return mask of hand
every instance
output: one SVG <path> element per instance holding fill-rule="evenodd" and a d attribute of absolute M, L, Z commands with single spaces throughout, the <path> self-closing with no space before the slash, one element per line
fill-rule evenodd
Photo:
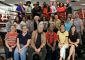
<path fill-rule="evenodd" d="M 79 45 L 75 44 L 76 47 L 79 47 L 77 46 Z"/>
<path fill-rule="evenodd" d="M 22 49 L 19 49 L 19 53 L 21 53 Z"/>
<path fill-rule="evenodd" d="M 12 52 L 12 48 L 9 48 L 9 51 Z"/>
<path fill-rule="evenodd" d="M 41 50 L 41 48 L 37 49 L 37 50 L 38 54 Z"/>
<path fill-rule="evenodd" d="M 62 48 L 63 44 L 61 43 L 58 44 L 59 48 Z"/>
<path fill-rule="evenodd" d="M 55 51 L 55 49 L 56 48 L 52 47 L 52 51 Z"/>
<path fill-rule="evenodd" d="M 39 53 L 41 50 L 41 48 L 37 49 L 35 49 L 35 52 L 39 54 Z"/>

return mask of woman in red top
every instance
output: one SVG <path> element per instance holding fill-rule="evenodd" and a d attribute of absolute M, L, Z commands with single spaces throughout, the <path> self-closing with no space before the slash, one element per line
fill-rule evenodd
<path fill-rule="evenodd" d="M 48 21 L 50 18 L 50 9 L 48 5 L 46 3 L 45 1 L 43 4 L 42 10 L 44 18 L 45 16 Z"/>
<path fill-rule="evenodd" d="M 57 57 L 53 57 L 56 56 L 57 49 L 56 51 L 55 47 L 56 49 L 56 43 L 58 39 L 58 38 L 57 34 L 52 30 L 54 30 L 54 26 L 55 25 L 51 24 L 49 26 L 48 32 L 46 32 L 46 39 L 47 45 L 46 43 L 47 55 L 47 60 L 57 60 Z"/>
<path fill-rule="evenodd" d="M 16 46 L 16 42 L 18 41 L 16 41 L 18 33 L 17 34 L 15 25 L 12 25 L 11 27 L 11 31 L 6 34 L 5 40 L 6 48 L 7 48 L 6 51 L 6 57 L 10 59 L 11 60 L 13 60 L 13 55 L 14 49 Z"/>
<path fill-rule="evenodd" d="M 57 9 L 58 15 L 61 20 L 64 16 L 65 19 L 65 14 L 66 8 L 63 3 L 60 3 L 58 8 Z"/>

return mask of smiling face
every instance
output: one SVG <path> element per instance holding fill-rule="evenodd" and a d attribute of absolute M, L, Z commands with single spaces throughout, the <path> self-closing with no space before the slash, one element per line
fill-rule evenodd
<path fill-rule="evenodd" d="M 25 33 L 28 31 L 27 26 L 23 26 L 22 28 L 22 32 Z"/>
<path fill-rule="evenodd" d="M 55 15 L 55 19 L 58 19 L 58 15 Z"/>
<path fill-rule="evenodd" d="M 39 24 L 38 27 L 38 32 L 41 32 L 39 33 L 43 32 L 44 26 L 43 24 Z"/>
<path fill-rule="evenodd" d="M 62 24 L 60 27 L 61 32 L 64 32 L 65 30 L 65 26 Z"/>
<path fill-rule="evenodd" d="M 71 29 L 72 32 L 75 32 L 76 31 L 76 27 L 74 25 Z"/>
<path fill-rule="evenodd" d="M 11 27 L 11 32 L 15 32 L 16 31 L 16 27 L 17 26 L 13 25 Z"/>

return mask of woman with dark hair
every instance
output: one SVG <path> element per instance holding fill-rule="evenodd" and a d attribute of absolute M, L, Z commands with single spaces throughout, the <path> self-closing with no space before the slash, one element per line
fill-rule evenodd
<path fill-rule="evenodd" d="M 79 37 L 77 32 L 76 31 L 76 27 L 73 25 L 71 28 L 69 35 L 69 41 L 70 49 L 69 53 L 68 60 L 70 60 L 71 55 L 72 56 L 72 60 L 74 60 L 75 56 L 75 52 L 77 47 L 78 47 L 79 41 Z"/>
<path fill-rule="evenodd" d="M 15 21 L 13 23 L 16 27 L 17 32 L 20 33 L 21 33 L 21 29 L 20 25 L 19 18 L 20 17 L 16 16 Z"/>
<path fill-rule="evenodd" d="M 64 5 L 64 3 L 60 3 L 58 9 L 57 7 L 57 11 L 59 18 L 60 19 L 64 18 L 65 20 L 65 16 L 66 8 Z"/>
<path fill-rule="evenodd" d="M 44 18 L 45 16 L 48 21 L 49 19 L 50 16 L 49 15 L 50 13 L 48 5 L 47 6 L 46 2 L 43 3 L 42 11 Z"/>

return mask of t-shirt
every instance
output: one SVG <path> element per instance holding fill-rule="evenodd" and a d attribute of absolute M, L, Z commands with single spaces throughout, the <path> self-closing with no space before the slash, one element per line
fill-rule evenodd
<path fill-rule="evenodd" d="M 60 19 L 56 20 L 55 24 L 57 29 L 60 30 L 61 21 L 59 20 Z"/>
<path fill-rule="evenodd" d="M 59 40 L 58 39 L 58 36 L 54 31 L 52 35 L 50 32 L 46 32 L 46 39 L 48 42 L 49 43 L 52 45 L 54 42 L 55 41 Z"/>
<path fill-rule="evenodd" d="M 28 39 L 31 39 L 31 35 L 28 31 L 27 33 L 24 37 L 21 32 L 18 36 L 19 40 L 19 42 L 20 44 L 25 45 L 27 44 Z"/>
<path fill-rule="evenodd" d="M 78 33 L 73 34 L 75 35 L 69 34 L 69 38 L 71 41 L 72 42 L 77 42 L 77 39 L 79 39 L 79 37 Z"/>
<path fill-rule="evenodd" d="M 66 11 L 66 7 L 58 7 L 57 10 L 57 12 L 65 12 Z"/>
<path fill-rule="evenodd" d="M 65 23 L 65 27 L 66 31 L 68 31 L 69 32 L 72 25 L 72 23 L 70 21 Z"/>
<path fill-rule="evenodd" d="M 81 30 L 81 26 L 82 20 L 80 18 L 76 18 L 74 21 L 74 25 L 76 26 L 77 32 L 80 32 Z"/>
<path fill-rule="evenodd" d="M 66 37 L 70 36 L 68 35 L 70 34 L 66 31 L 64 32 L 58 31 L 57 35 L 58 33 L 60 43 L 65 43 L 66 41 Z"/>
<path fill-rule="evenodd" d="M 9 32 L 6 34 L 5 41 L 6 39 L 9 46 L 13 46 L 16 45 L 18 33 L 16 32 L 13 33 Z"/>

